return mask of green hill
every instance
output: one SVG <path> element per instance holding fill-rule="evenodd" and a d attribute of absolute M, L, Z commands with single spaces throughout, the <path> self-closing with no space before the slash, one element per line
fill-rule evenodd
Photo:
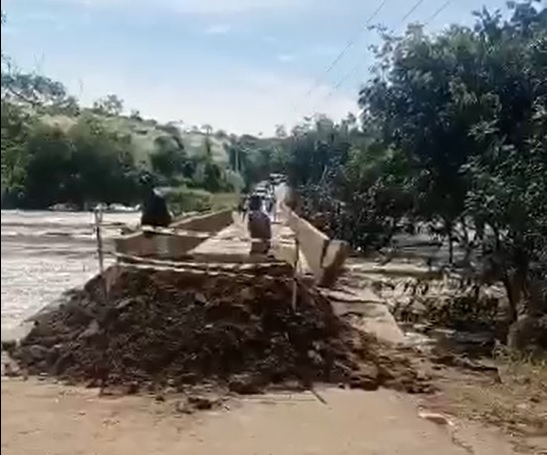
<path fill-rule="evenodd" d="M 106 129 L 121 135 L 130 135 L 136 159 L 140 161 L 148 161 L 148 157 L 156 148 L 156 140 L 161 137 L 170 135 L 165 130 L 165 126 L 152 119 L 144 119 L 127 116 L 107 116 L 93 113 L 92 110 L 83 110 L 85 114 L 92 115 L 101 122 Z M 184 149 L 189 157 L 203 156 L 206 152 L 206 134 L 198 131 L 189 132 L 175 126 L 179 132 L 184 145 Z M 228 147 L 230 143 L 228 138 L 219 138 L 214 135 L 209 135 L 212 160 L 217 164 L 228 166 L 229 162 L 229 156 Z M 56 126 L 66 131 L 77 123 L 78 117 L 59 114 L 44 114 L 41 118 L 43 122 L 52 126 Z"/>

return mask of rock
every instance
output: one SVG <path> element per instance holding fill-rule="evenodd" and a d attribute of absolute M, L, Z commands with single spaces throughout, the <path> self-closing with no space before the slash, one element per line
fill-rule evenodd
<path fill-rule="evenodd" d="M 194 302 L 197 306 L 198 305 L 202 306 L 207 304 L 207 299 L 202 293 L 198 292 L 197 291 L 194 295 Z"/>
<path fill-rule="evenodd" d="M 47 355 L 48 357 L 49 350 L 43 346 L 39 345 L 32 345 L 25 350 L 27 351 L 29 358 L 30 362 L 29 363 L 39 362 L 46 359 Z"/>
<path fill-rule="evenodd" d="M 63 346 L 62 344 L 56 344 L 50 349 L 47 355 L 46 362 L 47 360 L 48 365 L 55 365 L 61 353 Z"/>
<path fill-rule="evenodd" d="M 217 398 L 213 398 L 201 395 L 193 395 L 188 397 L 188 404 L 194 408 L 200 410 L 209 410 L 218 404 L 220 400 Z"/>
<path fill-rule="evenodd" d="M 98 379 L 94 378 L 92 380 L 88 381 L 86 385 L 84 386 L 87 388 L 96 388 L 100 387 L 100 382 Z"/>
<path fill-rule="evenodd" d="M 191 414 L 195 412 L 194 408 L 190 405 L 187 398 L 185 396 L 185 399 L 178 401 L 175 408 L 177 412 L 183 413 L 186 414 Z"/>
<path fill-rule="evenodd" d="M 522 317 L 517 321 L 511 325 L 508 336 L 508 345 L 511 349 L 518 350 L 522 350 L 547 349 L 547 315 L 545 315 L 538 317 L 527 315 Z"/>
<path fill-rule="evenodd" d="M 250 288 L 243 288 L 240 292 L 240 296 L 241 300 L 245 301 L 248 300 L 252 300 L 254 297 L 254 293 L 252 289 Z"/>
<path fill-rule="evenodd" d="M 371 391 L 373 390 L 377 390 L 380 384 L 379 377 L 379 373 L 378 368 L 374 365 L 365 365 L 355 372 L 351 373 L 349 384 L 351 388 L 358 388 Z"/>
<path fill-rule="evenodd" d="M 20 368 L 14 363 L 10 362 L 6 362 L 5 364 L 4 362 L 4 375 L 7 377 L 17 377 L 21 376 L 22 372 Z"/>
<path fill-rule="evenodd" d="M 97 320 L 92 320 L 89 324 L 85 331 L 80 335 L 81 338 L 86 339 L 92 338 L 97 336 L 100 332 L 101 331 L 100 326 Z"/>
<path fill-rule="evenodd" d="M 11 355 L 16 348 L 17 346 L 17 344 L 15 340 L 9 340 L 7 341 L 2 341 L 1 344 L 1 349 Z"/>
<path fill-rule="evenodd" d="M 59 375 L 63 373 L 69 366 L 73 364 L 74 360 L 74 355 L 71 353 L 67 353 L 59 356 L 53 367 L 53 371 L 55 375 Z"/>
<path fill-rule="evenodd" d="M 187 372 L 189 373 L 181 374 L 179 380 L 180 384 L 195 384 L 198 382 L 199 378 L 197 374 L 191 372 Z"/>
<path fill-rule="evenodd" d="M 36 366 L 41 376 L 46 376 L 48 373 L 50 366 L 50 364 L 46 361 L 48 360 L 43 360 L 39 362 L 38 362 Z"/>
<path fill-rule="evenodd" d="M 129 383 L 127 387 L 127 394 L 130 395 L 134 395 L 138 393 L 140 388 L 138 382 L 134 381 L 130 383 Z"/>
<path fill-rule="evenodd" d="M 322 365 L 323 361 L 322 357 L 321 356 L 317 351 L 309 349 L 307 355 L 308 353 L 308 358 L 313 364 L 318 366 Z"/>
<path fill-rule="evenodd" d="M 250 374 L 241 374 L 232 377 L 229 382 L 228 385 L 229 390 L 236 393 L 245 395 L 250 394 L 258 394 L 262 393 L 262 382 L 257 376 Z"/>
<path fill-rule="evenodd" d="M 368 377 L 363 377 L 355 375 L 350 378 L 350 388 L 363 389 L 361 390 L 373 391 L 378 389 L 379 385 L 377 381 Z"/>
<path fill-rule="evenodd" d="M 126 298 L 117 303 L 115 307 L 117 311 L 118 310 L 122 310 L 129 306 L 133 303 L 134 300 L 130 298 Z"/>

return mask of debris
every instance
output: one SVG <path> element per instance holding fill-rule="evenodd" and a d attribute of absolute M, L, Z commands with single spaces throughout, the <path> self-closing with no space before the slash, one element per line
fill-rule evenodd
<path fill-rule="evenodd" d="M 180 390 L 205 385 L 242 394 L 257 394 L 270 387 L 298 383 L 310 390 L 316 382 L 344 384 L 369 390 L 384 386 L 411 392 L 429 392 L 428 380 L 418 375 L 408 357 L 396 354 L 394 349 L 359 331 L 334 314 L 329 301 L 310 285 L 298 280 L 296 308 L 292 307 L 293 281 L 290 273 L 272 276 L 259 270 L 243 274 L 213 273 L 192 270 L 146 269 L 130 266 L 117 266 L 118 270 L 109 291 L 109 302 L 115 309 L 107 333 L 99 329 L 98 319 L 109 311 L 101 294 L 101 283 L 98 277 L 88 281 L 83 290 L 67 292 L 65 305 L 43 316 L 16 350 L 18 361 L 33 374 L 47 372 L 63 379 L 89 384 L 105 375 L 108 385 L 121 386 L 129 395 L 154 385 L 153 390 L 169 388 Z M 108 362 L 102 364 L 104 351 Z M 20 355 L 28 351 L 33 355 Z"/>
<path fill-rule="evenodd" d="M 189 396 L 188 401 L 189 405 L 198 410 L 209 410 L 219 404 L 220 400 L 217 398 L 212 398 L 204 396 Z"/>
<path fill-rule="evenodd" d="M 46 347 L 38 345 L 32 345 L 28 347 L 27 353 L 33 361 L 40 361 L 45 360 L 49 352 L 49 351 Z"/>
<path fill-rule="evenodd" d="M 249 374 L 241 374 L 235 376 L 231 378 L 228 384 L 228 387 L 230 391 L 240 394 L 257 394 L 261 393 L 263 386 L 259 377 L 255 375 Z"/>
<path fill-rule="evenodd" d="M 185 398 L 181 400 L 176 403 L 176 411 L 181 413 L 188 414 L 193 414 L 196 410 L 190 405 L 188 400 L 186 396 Z"/>
<path fill-rule="evenodd" d="M 86 330 L 81 334 L 81 338 L 91 338 L 97 336 L 100 332 L 100 328 L 99 324 L 96 320 L 92 320 Z M 124 303 L 126 302 L 121 302 Z"/>
<path fill-rule="evenodd" d="M 1 342 L 1 350 L 6 352 L 9 354 L 10 354 L 16 349 L 17 345 L 16 341 L 14 340 L 7 340 Z"/>
<path fill-rule="evenodd" d="M 5 362 L 4 365 L 4 375 L 7 377 L 18 377 L 22 375 L 22 371 L 21 370 L 17 365 L 12 362 Z"/>
<path fill-rule="evenodd" d="M 453 422 L 443 415 L 438 413 L 429 412 L 425 411 L 421 411 L 420 413 L 419 411 L 419 417 L 440 425 L 446 425 L 451 427 L 454 426 Z"/>

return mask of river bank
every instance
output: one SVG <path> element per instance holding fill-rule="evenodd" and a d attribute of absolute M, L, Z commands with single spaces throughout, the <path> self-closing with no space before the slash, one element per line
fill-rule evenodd
<path fill-rule="evenodd" d="M 3 332 L 14 327 L 24 319 L 54 300 L 65 290 L 81 285 L 98 272 L 98 266 L 93 225 L 93 214 L 88 212 L 66 212 L 2 210 L 1 215 L 1 316 Z M 124 224 L 136 224 L 139 220 L 139 213 L 105 213 L 103 220 L 103 235 L 106 241 L 106 250 L 110 248 L 110 240 Z"/>

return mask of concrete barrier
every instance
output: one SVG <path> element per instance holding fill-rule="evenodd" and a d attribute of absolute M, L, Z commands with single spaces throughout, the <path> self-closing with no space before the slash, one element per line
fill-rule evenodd
<path fill-rule="evenodd" d="M 335 282 L 342 270 L 343 265 L 349 254 L 350 248 L 346 241 L 332 240 L 325 234 L 297 215 L 285 206 L 283 208 L 287 216 L 287 221 L 289 226 L 295 234 L 297 240 L 300 248 L 306 260 L 308 266 L 311 270 L 317 283 L 322 286 L 329 287 Z"/>
<path fill-rule="evenodd" d="M 156 257 L 166 259 L 179 259 L 187 255 L 187 252 L 191 250 L 209 238 L 208 233 L 195 232 L 191 233 L 169 232 L 163 231 L 147 231 L 120 237 L 114 239 L 116 253 L 128 255 L 147 257 Z"/>
<path fill-rule="evenodd" d="M 199 215 L 173 222 L 170 227 L 179 230 L 179 229 L 189 231 L 204 232 L 215 233 L 230 225 L 233 221 L 232 212 L 231 208 L 224 210 L 201 215 Z"/>
<path fill-rule="evenodd" d="M 138 232 L 124 235 L 114 239 L 116 253 L 127 255 L 150 257 L 156 257 L 164 259 L 179 259 L 186 256 L 187 252 L 195 248 L 210 237 L 228 226 L 233 222 L 232 210 L 224 210 L 216 212 L 194 216 L 177 221 L 171 224 L 169 228 L 146 228 Z"/>

